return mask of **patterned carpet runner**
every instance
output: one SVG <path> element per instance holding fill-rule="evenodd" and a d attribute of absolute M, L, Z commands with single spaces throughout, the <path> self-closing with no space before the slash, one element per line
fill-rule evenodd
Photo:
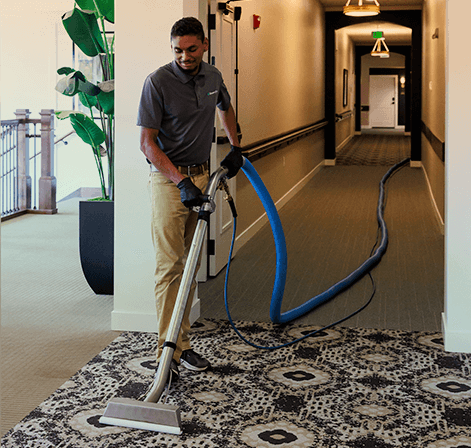
<path fill-rule="evenodd" d="M 332 328 L 302 342 L 282 349 L 271 351 L 255 349 L 242 343 L 225 320 L 203 320 L 195 325 L 192 338 L 193 348 L 212 361 L 212 370 L 205 373 L 192 373 L 181 368 L 180 380 L 172 387 L 168 403 L 181 406 L 184 433 L 179 436 L 100 425 L 98 421 L 108 401 L 115 396 L 137 398 L 149 385 L 155 370 L 154 355 L 156 336 L 148 333 L 124 333 L 112 343 L 6 435 L 2 440 L 1 447 L 79 447 L 96 448 L 143 447 L 247 447 L 259 448 L 280 447 L 302 448 L 315 447 L 357 448 L 364 447 L 387 448 L 392 447 L 471 448 L 471 355 L 445 353 L 441 334 L 368 329 Z M 312 330 L 316 327 L 288 325 L 284 327 L 266 323 L 238 322 L 239 330 L 257 344 L 272 345 L 287 342 Z"/>
<path fill-rule="evenodd" d="M 375 166 L 391 166 L 401 161 L 410 156 L 410 137 L 401 135 L 375 134 L 363 134 L 365 135 L 354 136 L 352 140 L 343 148 L 338 152 L 337 157 L 336 164 L 346 166 L 352 165 Z"/>

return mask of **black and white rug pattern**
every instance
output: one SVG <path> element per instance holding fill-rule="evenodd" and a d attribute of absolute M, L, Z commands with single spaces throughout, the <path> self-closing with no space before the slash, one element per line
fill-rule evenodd
<path fill-rule="evenodd" d="M 60 448 L 68 447 L 107 448 L 134 447 L 237 447 L 270 448 L 274 447 L 379 448 L 399 447 L 448 448 L 471 448 L 471 355 L 444 353 L 441 334 L 412 333 L 388 330 L 333 328 L 322 332 L 300 343 L 276 350 L 260 350 L 244 344 L 225 321 L 203 320 L 195 325 L 192 338 L 193 348 L 211 361 L 213 368 L 207 373 L 192 373 L 181 368 L 180 380 L 172 386 L 167 403 L 181 406 L 183 432 L 180 436 L 101 425 L 98 421 L 108 401 L 116 396 L 138 398 L 148 387 L 155 371 L 154 353 L 157 335 L 125 332 L 6 435 L 1 442 L 1 448 L 23 447 Z M 315 329 L 311 326 L 279 326 L 267 323 L 237 322 L 240 331 L 259 345 L 275 345 L 289 341 Z"/>

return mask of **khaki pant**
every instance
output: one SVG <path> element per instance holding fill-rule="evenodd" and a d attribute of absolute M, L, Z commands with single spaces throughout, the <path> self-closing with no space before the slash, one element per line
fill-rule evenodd
<path fill-rule="evenodd" d="M 149 182 L 149 190 L 151 202 L 151 228 L 156 260 L 155 279 L 155 295 L 158 324 L 158 337 L 157 360 L 159 362 L 162 352 L 162 346 L 166 339 L 168 330 L 182 275 L 185 261 L 188 254 L 196 227 L 198 214 L 185 207 L 180 201 L 180 191 L 174 183 L 158 172 L 151 172 Z M 190 348 L 189 334 L 190 326 L 189 317 L 192 299 L 196 286 L 196 281 L 193 281 L 181 328 L 173 358 L 178 364 L 182 351 Z M 207 173 L 192 176 L 192 181 L 204 192 L 209 179 L 209 174 Z"/>

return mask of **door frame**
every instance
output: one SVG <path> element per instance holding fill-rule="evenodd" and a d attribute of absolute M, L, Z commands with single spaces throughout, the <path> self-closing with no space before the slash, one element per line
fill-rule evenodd
<path fill-rule="evenodd" d="M 231 97 L 231 104 L 237 111 L 237 61 L 238 57 L 236 8 L 214 0 L 210 0 L 210 6 L 209 27 L 210 47 L 209 52 L 210 64 L 215 65 L 221 72 Z M 219 193 L 215 196 L 216 210 L 210 217 L 208 237 L 208 267 L 207 271 L 209 276 L 215 276 L 226 266 L 232 238 L 232 229 L 233 223 L 232 216 L 229 206 L 223 198 L 223 194 Z M 210 168 L 211 173 L 218 168 L 223 158 L 230 150 L 230 143 L 216 113 L 214 139 L 211 151 Z M 219 33 L 218 23 L 221 27 L 225 23 L 232 24 L 230 40 L 231 64 L 228 70 L 225 64 L 228 59 L 221 55 L 224 39 L 218 40 Z M 236 178 L 227 180 L 231 195 L 236 201 Z M 226 68 L 229 73 L 224 73 L 224 68 Z M 234 249 L 233 257 L 237 251 Z M 219 6 L 224 6 L 224 11 Z"/>
<path fill-rule="evenodd" d="M 371 109 L 372 111 L 371 102 L 371 90 L 372 92 L 371 83 L 371 78 L 393 78 L 395 82 L 394 83 L 394 119 L 393 128 L 398 130 L 398 115 L 399 111 L 398 104 L 399 100 L 398 95 L 399 94 L 398 89 L 398 75 L 373 75 L 369 74 L 369 96 L 370 120 L 371 118 Z M 372 126 L 370 121 L 368 128 L 379 127 L 381 126 Z"/>

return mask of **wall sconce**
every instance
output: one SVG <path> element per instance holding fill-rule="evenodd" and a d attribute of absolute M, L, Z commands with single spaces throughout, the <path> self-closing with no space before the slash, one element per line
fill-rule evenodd
<path fill-rule="evenodd" d="M 380 6 L 377 0 L 369 0 L 374 2 L 374 4 L 363 4 L 363 0 L 357 0 L 357 5 L 350 5 L 351 0 L 347 0 L 347 2 L 343 9 L 344 14 L 348 16 L 359 17 L 374 16 L 380 14 Z"/>
<path fill-rule="evenodd" d="M 406 80 L 405 76 L 401 76 L 400 79 L 401 88 L 405 88 L 405 84 Z"/>

